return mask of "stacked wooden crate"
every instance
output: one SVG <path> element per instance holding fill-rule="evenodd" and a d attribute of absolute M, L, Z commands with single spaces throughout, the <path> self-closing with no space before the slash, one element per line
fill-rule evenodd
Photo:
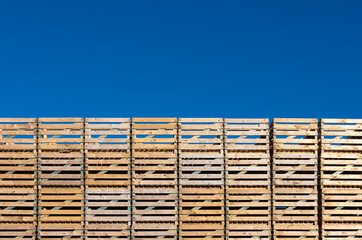
<path fill-rule="evenodd" d="M 85 127 L 85 171 L 86 175 L 85 184 L 86 199 L 85 221 L 85 237 L 88 239 L 126 239 L 130 238 L 131 213 L 131 170 L 130 147 L 130 118 L 86 118 Z"/>
<path fill-rule="evenodd" d="M 362 119 L 321 119 L 321 178 L 322 200 L 322 239 L 362 239 Z"/>
<path fill-rule="evenodd" d="M 226 228 L 227 239 L 233 240 L 242 239 L 271 239 L 271 177 L 269 133 L 269 119 L 224 119 L 225 139 L 225 155 L 226 173 L 225 177 L 226 183 L 226 219 L 227 223 Z"/>
<path fill-rule="evenodd" d="M 37 168 L 37 154 L 36 150 L 37 140 L 37 122 L 35 118 L 1 118 L 0 121 L 0 239 L 35 239 L 36 227 L 36 204 L 37 182 L 36 176 Z"/>
<path fill-rule="evenodd" d="M 132 118 L 132 179 L 133 183 L 132 188 L 132 204 L 133 212 L 132 235 L 134 239 L 177 239 L 178 210 L 177 199 L 178 186 L 177 173 L 177 118 Z"/>
<path fill-rule="evenodd" d="M 317 187 L 318 175 L 318 119 L 295 119 L 275 118 L 273 124 L 273 213 L 274 239 L 318 239 L 319 235 L 318 226 L 318 191 Z"/>
<path fill-rule="evenodd" d="M 84 122 L 82 118 L 39 118 L 38 125 L 38 189 L 38 203 L 39 213 L 38 239 L 63 239 L 65 238 L 78 239 L 83 239 L 84 215 L 84 176 L 83 172 L 84 164 L 84 146 L 83 142 L 84 126 Z"/>
<path fill-rule="evenodd" d="M 224 194 L 224 176 L 223 125 L 223 118 L 180 118 L 179 121 L 179 213 L 180 220 L 179 233 L 179 239 L 224 239 L 225 235 L 224 231 L 225 221 Z"/>

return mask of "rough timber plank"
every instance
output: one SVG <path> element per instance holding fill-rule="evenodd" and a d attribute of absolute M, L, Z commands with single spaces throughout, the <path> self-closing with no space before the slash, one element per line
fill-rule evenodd
<path fill-rule="evenodd" d="M 0 150 L 19 151 L 29 151 L 36 150 L 37 139 L 36 132 L 37 126 L 37 122 L 36 118 L 0 118 Z"/>

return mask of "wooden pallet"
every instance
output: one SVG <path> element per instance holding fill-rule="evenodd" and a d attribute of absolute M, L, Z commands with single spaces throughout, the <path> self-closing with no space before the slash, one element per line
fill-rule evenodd
<path fill-rule="evenodd" d="M 312 223 L 298 222 L 290 223 L 284 222 L 286 223 L 274 223 L 273 227 L 274 231 L 273 232 L 274 238 L 275 240 L 279 239 L 283 240 L 300 239 L 317 240 L 319 239 L 319 235 L 318 224 Z"/>
<path fill-rule="evenodd" d="M 160 187 L 149 188 L 139 187 L 133 187 L 133 195 L 132 199 L 133 203 L 132 205 L 133 209 L 133 222 L 156 222 L 154 221 L 163 222 L 161 221 L 173 222 L 176 226 L 178 220 L 177 187 L 170 186 L 162 188 Z"/>
<path fill-rule="evenodd" d="M 203 186 L 208 185 L 213 186 L 217 185 L 221 186 L 224 185 L 224 161 L 223 138 L 223 118 L 179 118 L 179 178 L 180 185 L 198 186 Z"/>
<path fill-rule="evenodd" d="M 89 151 L 102 151 L 107 150 L 112 151 L 119 150 L 126 151 L 126 152 L 130 150 L 130 118 L 85 118 L 85 149 Z"/>
<path fill-rule="evenodd" d="M 322 151 L 339 151 L 362 152 L 362 119 L 321 119 L 321 147 Z"/>
<path fill-rule="evenodd" d="M 37 155 L 36 151 L 32 150 L 30 151 L 15 151 L 17 152 L 9 151 L 0 151 L 0 187 L 10 187 L 14 186 L 25 187 L 33 187 L 37 185 Z"/>
<path fill-rule="evenodd" d="M 36 196 L 37 192 L 36 188 L 26 187 L 9 187 L 5 188 L 0 188 L 0 222 L 25 223 L 31 224 L 36 222 L 37 218 L 36 217 L 36 208 L 37 204 L 36 202 L 37 198 Z"/>
<path fill-rule="evenodd" d="M 225 146 L 226 154 L 236 152 L 240 152 L 242 153 L 251 151 L 252 152 L 260 152 L 269 153 L 270 146 L 269 145 L 269 119 L 234 119 L 228 118 L 224 119 L 225 139 Z"/>
<path fill-rule="evenodd" d="M 45 152 L 39 151 L 38 156 L 38 171 L 38 184 L 42 186 L 64 186 L 62 187 L 71 186 L 83 186 L 84 179 L 84 158 L 83 153 L 77 152 Z"/>
<path fill-rule="evenodd" d="M 317 225 L 318 219 L 318 192 L 316 187 L 274 187 L 273 190 L 273 220 L 275 223 L 280 222 L 309 222 Z"/>
<path fill-rule="evenodd" d="M 40 240 L 68 239 L 77 240 L 84 239 L 84 233 L 83 226 L 76 223 L 39 223 L 37 235 L 37 239 Z"/>
<path fill-rule="evenodd" d="M 173 186 L 177 185 L 177 118 L 133 118 L 132 123 L 132 156 L 133 184 L 136 186 Z"/>
<path fill-rule="evenodd" d="M 177 151 L 177 118 L 132 118 L 132 150 L 135 151 Z"/>
<path fill-rule="evenodd" d="M 114 186 L 125 187 L 131 185 L 131 176 L 130 131 L 130 118 L 86 118 L 85 125 L 85 169 L 86 179 L 85 185 L 92 187 L 116 187 Z"/>
<path fill-rule="evenodd" d="M 307 119 L 285 118 L 275 118 L 272 125 L 273 131 L 272 135 L 273 139 L 273 146 L 274 152 L 285 151 L 295 151 L 308 152 L 317 154 L 318 148 L 318 119 Z"/>
<path fill-rule="evenodd" d="M 328 222 L 335 222 L 333 223 L 342 222 L 362 222 L 362 187 L 326 187 L 322 186 L 322 217 L 323 221 Z"/>
<path fill-rule="evenodd" d="M 35 223 L 31 222 L 33 223 L 1 223 L 0 226 L 0 240 L 19 239 L 35 239 L 36 233 L 36 227 Z"/>
<path fill-rule="evenodd" d="M 226 239 L 230 240 L 249 239 L 271 239 L 271 226 L 270 222 L 266 223 L 261 223 L 255 222 L 251 223 L 245 222 L 228 222 L 226 228 Z"/>
<path fill-rule="evenodd" d="M 270 226 L 271 218 L 271 190 L 269 185 L 264 187 L 226 187 L 226 219 L 228 224 L 249 223 L 255 222 Z"/>
<path fill-rule="evenodd" d="M 92 188 L 86 187 L 86 201 L 85 205 L 86 209 L 85 212 L 86 226 L 93 225 L 98 223 L 105 224 L 109 224 L 122 223 L 130 226 L 131 218 L 131 192 L 130 188 Z"/>
<path fill-rule="evenodd" d="M 84 139 L 84 123 L 83 118 L 39 118 L 38 123 L 38 149 L 44 152 L 47 151 L 77 151 L 83 153 L 84 145 L 83 143 Z"/>
<path fill-rule="evenodd" d="M 318 156 L 314 153 L 287 152 L 281 153 L 273 153 L 273 184 L 276 186 L 317 186 L 318 172 Z"/>
<path fill-rule="evenodd" d="M 362 239 L 362 222 L 347 222 L 343 223 L 327 222 L 323 222 L 322 233 L 322 239 L 325 240 L 346 239 Z"/>
<path fill-rule="evenodd" d="M 177 225 L 173 222 L 170 223 L 165 221 L 161 222 L 138 222 L 134 221 L 132 227 L 132 239 L 142 240 L 151 239 L 171 239 L 175 240 L 178 239 L 177 236 Z"/>
<path fill-rule="evenodd" d="M 86 224 L 85 229 L 85 238 L 88 239 L 108 240 L 109 239 L 130 239 L 131 234 L 130 233 L 130 225 L 124 222 L 120 222 L 118 223 L 90 223 Z"/>
<path fill-rule="evenodd" d="M 362 186 L 362 152 L 339 152 L 321 151 L 321 186 L 327 186 Z"/>
<path fill-rule="evenodd" d="M 225 239 L 224 224 L 224 222 L 189 222 L 187 223 L 180 223 L 179 234 L 179 239 L 188 240 L 214 239 Z"/>
<path fill-rule="evenodd" d="M 54 188 L 52 187 L 39 187 L 38 194 L 38 209 L 39 219 L 38 217 L 39 224 L 44 223 L 69 223 L 78 224 L 79 226 L 83 226 L 84 220 L 84 191 L 83 187 Z"/>
<path fill-rule="evenodd" d="M 36 150 L 37 140 L 37 133 L 36 135 L 37 127 L 37 118 L 0 118 L 0 151 L 21 151 L 32 152 Z"/>
<path fill-rule="evenodd" d="M 225 209 L 224 206 L 224 187 L 222 186 L 208 187 L 210 186 L 200 187 L 196 187 L 192 186 L 190 187 L 180 186 L 179 191 L 179 210 L 180 226 L 180 230 L 194 231 L 199 230 L 201 225 L 208 225 L 208 224 L 220 226 L 224 226 L 225 218 L 224 213 Z M 211 228 L 210 230 L 220 230 L 220 228 L 214 229 Z"/>
<path fill-rule="evenodd" d="M 86 152 L 85 169 L 85 185 L 91 187 L 126 187 L 131 185 L 131 161 L 129 152 L 115 151 L 102 151 L 98 152 Z"/>

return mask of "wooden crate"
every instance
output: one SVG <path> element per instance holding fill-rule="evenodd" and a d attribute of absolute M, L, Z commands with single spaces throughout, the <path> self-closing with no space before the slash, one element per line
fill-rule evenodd
<path fill-rule="evenodd" d="M 293 151 L 308 152 L 318 154 L 318 119 L 308 119 L 286 118 L 275 118 L 272 125 L 273 149 L 274 153 L 281 151 Z"/>
<path fill-rule="evenodd" d="M 0 226 L 0 238 L 1 240 L 18 239 L 35 239 L 36 235 L 36 226 L 35 222 L 31 222 L 33 223 L 1 223 Z"/>
<path fill-rule="evenodd" d="M 362 239 L 362 223 L 360 222 L 341 222 L 339 223 L 331 222 L 329 223 L 323 223 L 322 235 L 322 239 L 325 240 L 348 239 Z"/>
<path fill-rule="evenodd" d="M 362 152 L 339 152 L 321 151 L 321 186 L 333 186 L 337 187 L 350 186 L 362 186 Z"/>
<path fill-rule="evenodd" d="M 136 186 L 173 186 L 177 185 L 177 118 L 132 118 L 132 158 L 133 184 Z"/>
<path fill-rule="evenodd" d="M 0 151 L 12 151 L 10 152 L 19 151 L 32 152 L 36 150 L 37 140 L 37 118 L 0 118 Z"/>
<path fill-rule="evenodd" d="M 250 224 L 252 222 L 262 223 L 265 225 L 270 226 L 271 216 L 271 191 L 270 186 L 258 187 L 226 187 L 226 219 L 229 224 L 246 223 L 246 222 Z"/>
<path fill-rule="evenodd" d="M 131 176 L 130 131 L 130 118 L 86 118 L 85 125 L 85 172 L 86 176 L 85 185 L 91 187 L 116 187 L 126 187 L 131 185 Z"/>
<path fill-rule="evenodd" d="M 85 239 L 96 239 L 100 240 L 115 239 L 130 239 L 130 225 L 124 222 L 121 222 L 117 223 L 86 223 L 85 229 Z"/>
<path fill-rule="evenodd" d="M 83 153 L 84 147 L 84 123 L 83 118 L 39 118 L 38 123 L 38 149 L 43 152 L 50 151 L 61 151 L 65 152 L 70 151 L 75 151 Z"/>
<path fill-rule="evenodd" d="M 23 224 L 25 223 L 30 224 L 35 223 L 37 219 L 36 216 L 37 196 L 36 198 L 37 191 L 35 187 L 9 187 L 5 188 L 0 188 L 0 222 L 7 222 Z"/>
<path fill-rule="evenodd" d="M 203 187 L 187 186 L 180 186 L 179 193 L 179 212 L 180 224 L 179 231 L 180 239 L 189 239 L 194 238 L 198 239 L 211 238 L 224 239 L 225 214 L 224 216 L 225 209 L 224 206 L 224 186 L 207 186 Z"/>
<path fill-rule="evenodd" d="M 70 239 L 75 240 L 84 239 L 84 233 L 83 226 L 80 225 L 76 223 L 41 223 L 40 221 L 38 228 L 37 235 L 37 239 L 40 240 Z"/>
<path fill-rule="evenodd" d="M 10 187 L 14 186 L 23 187 L 37 187 L 37 155 L 36 151 L 32 150 L 30 151 L 0 151 L 0 187 Z"/>
<path fill-rule="evenodd" d="M 278 239 L 284 240 L 299 239 L 318 240 L 319 236 L 318 225 L 314 223 L 296 222 L 292 222 L 294 223 L 274 223 L 273 228 L 273 239 L 277 240 Z"/>
<path fill-rule="evenodd" d="M 41 152 L 41 150 L 38 154 L 38 184 L 42 186 L 67 187 L 83 186 L 84 178 L 84 158 L 83 153 L 77 152 Z"/>
<path fill-rule="evenodd" d="M 226 171 L 225 178 L 227 186 L 266 186 L 270 185 L 270 159 L 269 128 L 269 119 L 224 119 L 225 137 L 225 167 Z"/>
<path fill-rule="evenodd" d="M 133 191 L 132 197 L 133 205 L 132 203 L 133 211 L 133 222 L 168 222 L 177 225 L 178 217 L 177 191 L 177 187 L 163 187 L 165 188 L 157 187 L 152 188 L 138 187 L 133 186 Z"/>
<path fill-rule="evenodd" d="M 321 119 L 321 147 L 322 151 L 341 151 L 358 152 L 362 152 L 362 119 Z"/>
<path fill-rule="evenodd" d="M 266 223 L 255 222 L 251 223 L 247 222 L 228 222 L 226 228 L 226 239 L 230 240 L 249 239 L 271 239 L 271 226 L 270 222 Z"/>
<path fill-rule="evenodd" d="M 359 222 L 362 229 L 362 186 L 358 187 L 326 187 L 322 186 L 322 218 L 323 222 L 331 222 L 335 223 L 340 222 Z"/>
<path fill-rule="evenodd" d="M 86 200 L 85 207 L 86 205 L 85 217 L 87 226 L 94 224 L 100 223 L 105 224 L 122 223 L 126 225 L 130 225 L 131 219 L 131 192 L 130 188 L 86 188 Z"/>
<path fill-rule="evenodd" d="M 273 190 L 273 219 L 274 223 L 281 222 L 308 222 L 317 225 L 318 221 L 318 192 L 316 187 L 275 187 Z"/>
<path fill-rule="evenodd" d="M 217 185 L 222 186 L 224 185 L 224 167 L 223 132 L 223 118 L 179 118 L 179 178 L 180 185 L 185 185 L 204 186 L 208 185 L 213 186 Z"/>
<path fill-rule="evenodd" d="M 318 156 L 313 153 L 287 152 L 282 153 L 273 153 L 273 185 L 276 186 L 317 186 L 318 172 Z"/>
<path fill-rule="evenodd" d="M 39 224 L 44 223 L 71 223 L 80 226 L 74 229 L 82 229 L 84 221 L 84 187 L 69 187 L 65 188 L 43 187 L 39 187 L 38 194 L 38 211 L 39 219 L 38 217 Z"/>
<path fill-rule="evenodd" d="M 186 222 L 184 223 L 180 223 L 179 234 L 179 239 L 188 240 L 214 239 L 225 239 L 224 224 L 224 222 Z"/>
<path fill-rule="evenodd" d="M 89 151 L 106 151 L 104 150 L 114 151 L 118 150 L 120 151 L 129 152 L 130 148 L 130 118 L 85 118 L 85 149 Z"/>
<path fill-rule="evenodd" d="M 135 239 L 139 240 L 154 239 L 171 239 L 175 240 L 178 239 L 177 236 L 177 226 L 175 223 L 163 222 L 134 222 L 132 226 L 132 238 Z"/>

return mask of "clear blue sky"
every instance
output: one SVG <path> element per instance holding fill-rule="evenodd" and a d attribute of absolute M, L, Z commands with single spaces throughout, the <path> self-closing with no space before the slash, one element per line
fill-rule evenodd
<path fill-rule="evenodd" d="M 0 1 L 0 43 L 1 117 L 54 117 L 59 116 L 138 117 L 143 116 L 214 117 L 317 117 L 362 118 L 362 1 L 184 1 L 54 1 L 19 1 Z"/>

